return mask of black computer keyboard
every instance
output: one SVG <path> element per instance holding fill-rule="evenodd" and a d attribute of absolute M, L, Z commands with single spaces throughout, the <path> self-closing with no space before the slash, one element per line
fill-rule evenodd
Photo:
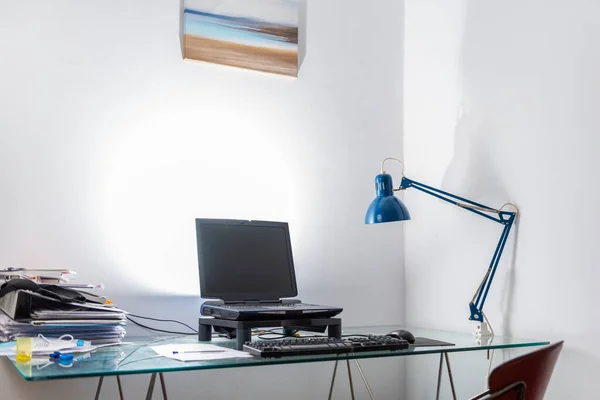
<path fill-rule="evenodd" d="M 332 338 L 299 338 L 246 342 L 243 347 L 243 350 L 254 355 L 264 357 L 275 357 L 305 355 L 330 354 L 375 351 L 403 350 L 408 348 L 409 344 L 406 340 L 380 335 L 369 335 L 365 337 L 349 337 L 340 339 Z"/>

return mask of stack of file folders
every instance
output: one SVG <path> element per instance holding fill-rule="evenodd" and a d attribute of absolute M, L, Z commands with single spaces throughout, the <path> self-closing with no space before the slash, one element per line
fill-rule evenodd
<path fill-rule="evenodd" d="M 86 291 L 69 288 L 54 284 L 39 284 L 27 279 L 11 279 L 0 286 L 0 342 L 13 340 L 17 337 L 31 337 L 41 334 L 47 337 L 59 337 L 68 333 L 77 339 L 91 340 L 96 344 L 118 342 L 125 336 L 126 320 L 126 312 L 113 306 L 111 302 L 105 298 Z"/>

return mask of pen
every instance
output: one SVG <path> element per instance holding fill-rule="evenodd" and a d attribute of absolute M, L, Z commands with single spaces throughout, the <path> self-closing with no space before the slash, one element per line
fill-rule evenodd
<path fill-rule="evenodd" d="M 180 354 L 199 353 L 213 353 L 224 352 L 227 350 L 199 350 L 195 351 L 173 351 L 173 354 Z"/>

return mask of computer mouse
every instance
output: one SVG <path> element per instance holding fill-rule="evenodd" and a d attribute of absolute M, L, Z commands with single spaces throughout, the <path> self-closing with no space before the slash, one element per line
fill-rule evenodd
<path fill-rule="evenodd" d="M 415 342 L 415 338 L 411 332 L 405 330 L 399 329 L 400 330 L 395 330 L 391 332 L 390 332 L 385 336 L 395 337 L 393 338 L 403 339 L 412 344 L 413 343 Z"/>

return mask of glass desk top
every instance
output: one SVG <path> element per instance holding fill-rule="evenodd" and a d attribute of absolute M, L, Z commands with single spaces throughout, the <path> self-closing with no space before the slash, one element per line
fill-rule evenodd
<path fill-rule="evenodd" d="M 168 336 L 133 338 L 125 338 L 128 344 L 100 349 L 86 355 L 84 359 L 74 362 L 72 366 L 67 367 L 51 362 L 45 357 L 35 358 L 33 362 L 20 363 L 16 361 L 14 356 L 9 358 L 11 362 L 24 378 L 31 381 L 70 378 L 152 373 L 269 365 L 371 358 L 407 356 L 448 352 L 460 352 L 548 345 L 548 341 L 523 339 L 497 336 L 479 341 L 473 334 L 414 328 L 401 328 L 408 330 L 416 337 L 423 337 L 453 343 L 453 346 L 415 347 L 399 351 L 380 351 L 345 354 L 338 355 L 334 354 L 297 356 L 277 358 L 260 358 L 260 357 L 184 362 L 158 356 L 150 347 L 164 344 L 199 343 L 196 336 Z M 386 334 L 401 327 L 395 326 L 376 326 L 372 327 L 350 327 L 344 329 L 343 335 L 360 334 Z M 216 338 L 209 343 L 235 349 L 235 340 Z"/>

